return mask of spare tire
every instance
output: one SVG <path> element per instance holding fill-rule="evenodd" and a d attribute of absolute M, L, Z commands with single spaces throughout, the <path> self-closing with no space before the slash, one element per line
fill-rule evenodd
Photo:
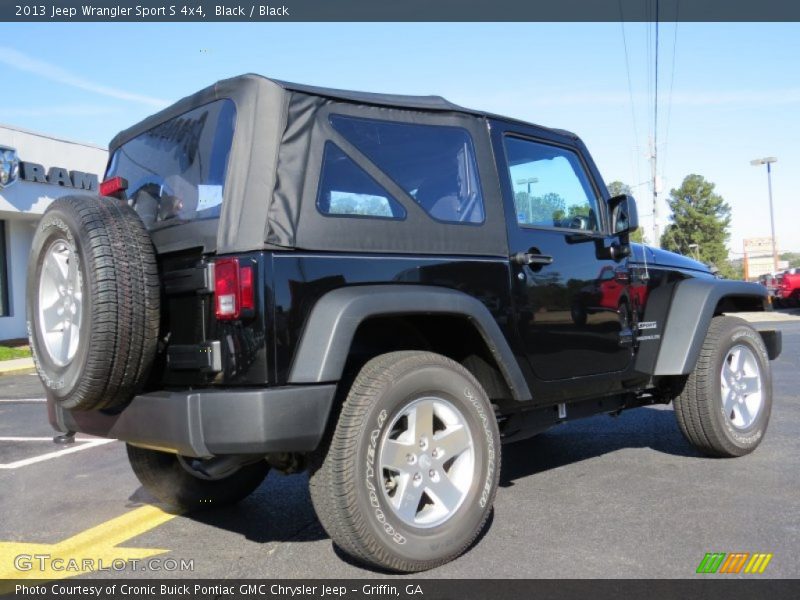
<path fill-rule="evenodd" d="M 49 396 L 66 409 L 86 410 L 119 408 L 129 402 L 145 382 L 155 357 L 159 330 L 160 294 L 156 255 L 149 235 L 138 215 L 126 204 L 110 198 L 76 196 L 60 198 L 49 206 L 39 223 L 34 236 L 27 274 L 27 328 L 36 368 Z"/>

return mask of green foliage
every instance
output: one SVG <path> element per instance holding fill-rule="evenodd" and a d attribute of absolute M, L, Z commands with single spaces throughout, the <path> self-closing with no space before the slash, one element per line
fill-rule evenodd
<path fill-rule="evenodd" d="M 26 358 L 31 356 L 31 352 L 28 346 L 14 347 L 0 345 L 0 361 L 22 358 Z"/>
<path fill-rule="evenodd" d="M 592 211 L 590 206 L 587 204 L 577 204 L 575 205 L 571 205 L 568 207 L 567 216 L 570 219 L 579 216 L 584 216 L 589 217 Z"/>
<path fill-rule="evenodd" d="M 722 269 L 723 274 L 729 279 L 742 280 L 744 279 L 743 265 L 741 260 L 735 260 L 733 261 L 726 261 L 725 265 L 725 269 Z"/>
<path fill-rule="evenodd" d="M 518 192 L 515 196 L 515 205 L 518 216 L 522 215 L 522 222 L 530 224 L 538 224 L 548 226 L 553 226 L 558 221 L 563 219 L 566 213 L 565 201 L 560 195 L 553 193 L 548 193 L 541 196 L 530 196 L 525 192 Z"/>
<path fill-rule="evenodd" d="M 714 192 L 715 185 L 700 175 L 693 174 L 687 176 L 679 188 L 671 190 L 668 204 L 672 212 L 670 219 L 671 223 L 667 226 L 661 238 L 661 246 L 666 249 L 692 257 L 697 257 L 702 262 L 716 266 L 724 277 L 735 276 L 734 271 L 727 260 L 728 252 L 726 245 L 729 235 L 728 229 L 731 218 L 731 209 L 721 196 Z M 696 243 L 699 248 L 689 246 Z"/>
<path fill-rule="evenodd" d="M 794 252 L 785 252 L 780 254 L 780 259 L 783 260 L 788 261 L 789 265 L 789 268 L 800 267 L 800 253 Z"/>
<path fill-rule="evenodd" d="M 631 233 L 629 237 L 631 241 L 643 244 L 649 243 L 644 233 L 644 229 L 640 226 L 638 229 Z"/>
<path fill-rule="evenodd" d="M 616 196 L 625 194 L 632 195 L 632 188 L 626 184 L 618 180 L 616 180 L 606 185 L 609 192 L 609 197 L 612 198 Z"/>

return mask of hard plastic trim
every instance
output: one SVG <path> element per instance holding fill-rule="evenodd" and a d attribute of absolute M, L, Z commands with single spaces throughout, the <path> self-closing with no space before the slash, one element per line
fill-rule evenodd
<path fill-rule="evenodd" d="M 460 315 L 466 317 L 478 331 L 497 362 L 514 399 L 518 401 L 529 401 L 532 396 L 514 355 L 497 323 L 485 305 L 471 296 L 451 289 L 416 285 L 376 285 L 372 286 L 352 286 L 331 291 L 322 297 L 314 307 L 308 319 L 292 365 L 288 380 L 290 384 L 319 383 L 337 381 L 342 375 L 353 338 L 358 327 L 367 317 L 412 314 L 437 314 Z"/>
<path fill-rule="evenodd" d="M 229 454 L 264 454 L 272 452 L 309 452 L 317 447 L 326 427 L 336 388 L 335 384 L 310 386 L 291 386 L 275 388 L 257 388 L 181 391 L 162 391 L 136 396 L 126 408 L 117 414 L 107 414 L 100 411 L 72 411 L 63 409 L 51 399 L 48 404 L 51 425 L 58 431 L 76 431 L 98 436 L 117 439 L 139 446 L 195 457 L 206 457 Z"/>
<path fill-rule="evenodd" d="M 730 280 L 690 278 L 678 283 L 672 298 L 653 375 L 660 376 L 689 374 L 694 368 L 711 321 L 719 301 L 727 297 L 755 297 L 766 301 L 767 293 L 766 288 L 757 284 Z"/>

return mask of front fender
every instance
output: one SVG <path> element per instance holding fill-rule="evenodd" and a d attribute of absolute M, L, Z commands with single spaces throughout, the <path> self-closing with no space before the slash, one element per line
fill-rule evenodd
<path fill-rule="evenodd" d="M 467 294 L 447 288 L 417 285 L 369 285 L 340 288 L 327 293 L 316 303 L 309 316 L 293 361 L 288 380 L 289 384 L 337 382 L 342 375 L 354 335 L 359 326 L 365 319 L 376 316 L 419 314 L 446 314 L 466 317 L 478 331 L 492 353 L 515 400 L 528 402 L 532 396 L 514 355 L 497 323 L 485 305 Z"/>
<path fill-rule="evenodd" d="M 654 369 L 652 374 L 658 376 L 689 374 L 694 368 L 711 321 L 720 301 L 726 298 L 748 298 L 761 300 L 762 306 L 767 300 L 767 291 L 765 287 L 754 283 L 727 280 L 691 278 L 677 283 L 673 292 Z"/>

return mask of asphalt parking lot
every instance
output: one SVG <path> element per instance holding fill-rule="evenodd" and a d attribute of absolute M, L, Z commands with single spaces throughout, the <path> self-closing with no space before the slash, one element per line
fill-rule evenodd
<path fill-rule="evenodd" d="M 423 577 L 500 578 L 642 578 L 691 578 L 706 552 L 766 552 L 774 555 L 763 577 L 800 578 L 800 321 L 777 323 L 784 335 L 783 355 L 773 363 L 774 397 L 772 420 L 764 443 L 753 455 L 731 460 L 703 459 L 681 438 L 671 407 L 641 408 L 614 418 L 602 416 L 564 425 L 533 439 L 504 447 L 502 474 L 494 514 L 487 532 L 465 556 Z M 314 516 L 304 475 L 282 476 L 272 473 L 256 493 L 236 507 L 187 516 L 166 514 L 155 508 L 129 468 L 122 442 L 80 441 L 70 446 L 54 446 L 37 376 L 26 374 L 0 376 L 0 577 L 15 577 L 13 558 L 21 553 L 133 558 L 152 556 L 192 562 L 193 570 L 139 572 L 128 567 L 128 575 L 154 577 L 196 577 L 339 578 L 384 576 L 352 563 L 334 547 Z M 105 571 L 100 577 L 120 576 Z"/>

